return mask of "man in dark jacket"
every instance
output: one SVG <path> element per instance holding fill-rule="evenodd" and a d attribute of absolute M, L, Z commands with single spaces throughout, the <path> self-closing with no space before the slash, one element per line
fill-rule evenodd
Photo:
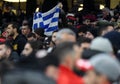
<path fill-rule="evenodd" d="M 24 48 L 25 43 L 26 45 L 27 40 L 25 36 L 19 34 L 19 28 L 18 24 L 13 22 L 14 23 L 9 23 L 7 27 L 7 30 L 8 36 L 11 36 L 13 40 L 11 43 L 12 43 L 13 49 L 15 51 L 19 54 L 21 53 Z"/>
<path fill-rule="evenodd" d="M 1 62 L 3 60 L 8 60 L 15 63 L 16 62 L 19 60 L 19 57 L 17 53 L 12 51 L 12 49 L 10 45 L 7 41 L 3 42 L 0 42 L 0 58 Z"/>

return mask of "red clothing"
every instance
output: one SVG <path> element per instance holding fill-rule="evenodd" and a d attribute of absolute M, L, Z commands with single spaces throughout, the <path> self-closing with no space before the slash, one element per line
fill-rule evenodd
<path fill-rule="evenodd" d="M 84 82 L 82 78 L 78 76 L 71 70 L 66 67 L 65 67 L 61 65 L 59 68 L 60 71 L 58 79 L 57 84 L 84 84 Z"/>

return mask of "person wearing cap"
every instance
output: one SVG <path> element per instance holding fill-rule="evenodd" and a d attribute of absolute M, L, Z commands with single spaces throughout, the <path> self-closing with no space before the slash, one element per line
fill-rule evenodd
<path fill-rule="evenodd" d="M 89 60 L 90 65 L 91 63 L 92 69 L 91 67 L 87 69 L 86 75 L 85 77 L 88 82 L 87 84 L 120 84 L 120 64 L 118 60 L 112 57 L 111 56 L 111 55 L 106 54 L 102 53 L 104 54 L 99 54 L 94 56 L 94 57 Z"/>
<path fill-rule="evenodd" d="M 100 51 L 105 53 L 114 54 L 113 48 L 111 42 L 106 38 L 102 37 L 98 37 L 93 40 L 92 41 L 90 47 L 91 50 L 95 50 Z"/>
<path fill-rule="evenodd" d="M 70 26 L 74 26 L 77 21 L 77 19 L 76 19 L 74 14 L 70 13 L 69 12 L 66 16 L 67 20 L 67 25 Z"/>

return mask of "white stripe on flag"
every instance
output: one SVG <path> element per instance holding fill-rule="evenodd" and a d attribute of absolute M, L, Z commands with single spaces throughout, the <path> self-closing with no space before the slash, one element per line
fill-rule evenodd
<path fill-rule="evenodd" d="M 58 25 L 58 22 L 54 22 L 50 23 L 49 27 L 53 27 Z"/>
<path fill-rule="evenodd" d="M 55 6 L 55 7 L 48 11 L 42 14 L 44 18 L 46 16 L 47 16 L 52 13 L 56 11 L 54 10 L 59 6 Z"/>
<path fill-rule="evenodd" d="M 47 35 L 51 35 L 53 31 L 55 31 L 58 27 L 59 11 L 60 9 L 56 6 L 47 12 L 43 13 L 39 12 L 35 14 L 37 16 L 34 16 L 33 23 L 33 30 L 36 28 L 40 28 L 40 27 L 45 29 L 45 34 Z"/>

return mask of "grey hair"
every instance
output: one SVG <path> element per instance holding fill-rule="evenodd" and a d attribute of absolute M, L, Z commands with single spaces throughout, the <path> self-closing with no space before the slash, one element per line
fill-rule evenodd
<path fill-rule="evenodd" d="M 76 35 L 71 29 L 65 28 L 63 29 L 61 29 L 61 30 L 57 32 L 56 39 L 59 40 L 61 39 L 62 34 L 66 33 L 67 34 L 72 35 L 76 37 Z"/>
<path fill-rule="evenodd" d="M 110 9 L 109 8 L 105 8 L 101 10 L 108 12 L 106 13 L 110 13 Z"/>

